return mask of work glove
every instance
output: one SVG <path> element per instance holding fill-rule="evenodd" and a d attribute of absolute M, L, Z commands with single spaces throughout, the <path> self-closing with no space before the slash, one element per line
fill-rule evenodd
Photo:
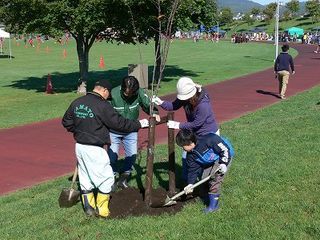
<path fill-rule="evenodd" d="M 180 127 L 180 122 L 169 120 L 167 123 L 168 128 L 175 129 L 179 129 Z"/>
<path fill-rule="evenodd" d="M 226 164 L 221 164 L 218 166 L 217 173 L 218 173 L 222 175 L 223 175 L 227 172 L 227 168 Z"/>
<path fill-rule="evenodd" d="M 149 121 L 146 119 L 143 119 L 139 120 L 141 127 L 142 128 L 143 128 L 149 127 Z"/>
<path fill-rule="evenodd" d="M 154 117 L 155 117 L 156 121 L 159 122 L 161 121 L 160 115 L 156 114 L 151 115 Z"/>
<path fill-rule="evenodd" d="M 184 192 L 186 195 L 189 194 L 193 193 L 193 184 L 189 184 L 185 187 L 184 188 Z"/>
<path fill-rule="evenodd" d="M 157 105 L 161 105 L 164 101 L 160 99 L 160 98 L 154 95 L 153 94 L 151 101 Z"/>

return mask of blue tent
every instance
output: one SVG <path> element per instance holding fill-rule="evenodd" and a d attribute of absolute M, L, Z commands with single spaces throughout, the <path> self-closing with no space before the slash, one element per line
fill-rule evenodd
<path fill-rule="evenodd" d="M 200 26 L 200 32 L 206 32 L 206 30 L 205 26 L 201 25 Z"/>
<path fill-rule="evenodd" d="M 221 28 L 217 26 L 213 26 L 210 30 L 212 32 L 218 32 L 222 34 L 223 34 L 227 31 L 222 30 Z"/>

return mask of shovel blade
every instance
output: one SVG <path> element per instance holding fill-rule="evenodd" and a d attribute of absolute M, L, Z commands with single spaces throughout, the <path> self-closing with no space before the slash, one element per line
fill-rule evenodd
<path fill-rule="evenodd" d="M 80 196 L 80 191 L 75 190 L 71 188 L 64 188 L 61 192 L 61 193 L 58 200 L 60 208 L 69 208 L 75 205 L 76 205 L 79 200 Z"/>
<path fill-rule="evenodd" d="M 171 206 L 177 204 L 177 202 L 169 197 L 167 195 L 167 197 L 163 206 Z"/>

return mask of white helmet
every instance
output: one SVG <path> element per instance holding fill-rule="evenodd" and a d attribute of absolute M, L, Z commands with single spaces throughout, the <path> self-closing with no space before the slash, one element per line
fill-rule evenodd
<path fill-rule="evenodd" d="M 198 85 L 193 82 L 191 78 L 186 77 L 182 77 L 178 80 L 177 85 L 177 98 L 180 100 L 185 100 L 189 99 L 195 95 L 197 91 L 197 87 Z"/>

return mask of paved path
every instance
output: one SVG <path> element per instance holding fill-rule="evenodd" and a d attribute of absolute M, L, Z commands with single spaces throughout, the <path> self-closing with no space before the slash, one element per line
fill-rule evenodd
<path fill-rule="evenodd" d="M 75 165 L 74 146 L 72 135 L 66 132 L 61 125 L 60 119 L 55 119 L 47 121 L 4 130 L 0 130 L 0 164 L 1 168 L 0 183 L 0 195 L 13 191 L 31 186 L 66 174 L 72 172 Z M 277 85 L 272 68 L 264 71 L 219 83 L 208 86 L 206 88 L 213 99 L 214 111 L 216 115 L 219 123 L 236 118 L 258 109 L 272 104 L 281 100 L 272 95 L 277 89 Z M 294 46 L 299 52 L 299 56 L 295 59 L 296 69 L 296 75 L 292 76 L 288 87 L 287 96 L 291 96 L 317 85 L 319 80 L 320 54 L 313 53 L 314 46 L 298 45 Z M 156 143 L 165 143 L 167 140 L 167 128 L 163 125 L 157 128 L 156 139 Z M 179 121 L 184 121 L 184 112 L 180 110 L 175 113 L 175 119 Z M 140 133 L 140 141 L 145 142 L 147 138 L 147 131 L 143 129 Z M 176 95 L 167 95 L 165 99 L 174 99 Z"/>

